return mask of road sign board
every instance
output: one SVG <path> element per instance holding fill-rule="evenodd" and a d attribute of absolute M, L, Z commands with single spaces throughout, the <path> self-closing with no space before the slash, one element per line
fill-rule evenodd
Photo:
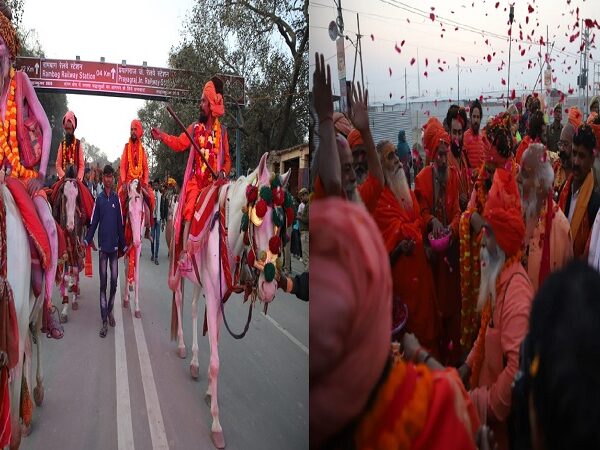
<path fill-rule="evenodd" d="M 35 89 L 71 93 L 82 93 L 96 95 L 110 95 L 159 100 L 188 96 L 188 90 L 178 87 L 182 85 L 178 81 L 189 75 L 184 71 L 172 69 L 111 63 L 60 59 L 52 59 L 25 57 L 18 57 L 16 63 L 16 68 L 24 70 L 28 75 Z M 218 74 L 224 81 L 226 94 L 236 102 L 243 105 L 244 99 L 244 78 L 239 76 Z"/>

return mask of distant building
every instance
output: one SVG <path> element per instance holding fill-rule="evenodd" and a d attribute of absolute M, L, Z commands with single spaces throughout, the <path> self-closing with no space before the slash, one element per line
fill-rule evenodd
<path fill-rule="evenodd" d="M 271 172 L 275 173 L 284 174 L 287 170 L 291 170 L 290 178 L 288 188 L 291 194 L 295 196 L 302 187 L 309 187 L 309 178 L 310 156 L 309 147 L 308 143 L 304 143 L 291 148 L 271 151 L 269 155 L 267 163 Z"/>

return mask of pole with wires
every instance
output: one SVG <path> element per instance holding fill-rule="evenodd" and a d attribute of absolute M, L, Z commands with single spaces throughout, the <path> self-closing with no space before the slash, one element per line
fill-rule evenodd
<path fill-rule="evenodd" d="M 510 4 L 509 20 L 510 24 L 509 39 L 509 51 L 508 74 L 507 79 L 508 77 L 507 86 L 507 102 L 506 107 L 509 108 L 510 98 L 510 79 L 511 59 L 512 37 L 512 26 L 514 19 L 514 4 Z"/>

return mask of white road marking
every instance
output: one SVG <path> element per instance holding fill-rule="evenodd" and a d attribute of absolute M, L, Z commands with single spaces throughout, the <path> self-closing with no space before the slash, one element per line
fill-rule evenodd
<path fill-rule="evenodd" d="M 134 317 L 134 300 L 132 297 L 130 305 L 130 310 L 134 327 L 134 332 L 137 345 L 136 345 L 140 363 L 140 368 L 141 372 L 148 419 L 153 449 L 169 449 L 168 445 L 164 423 L 156 388 L 147 345 L 143 328 L 140 319 Z"/>
<path fill-rule="evenodd" d="M 308 355 L 309 355 L 309 349 L 304 345 L 296 338 L 292 335 L 283 327 L 270 316 L 266 314 L 262 313 L 264 317 L 268 320 L 278 329 L 292 342 L 296 345 L 304 352 Z"/>
<path fill-rule="evenodd" d="M 118 277 L 117 290 L 113 310 L 116 322 L 115 333 L 116 380 L 117 410 L 117 426 L 118 450 L 134 450 L 134 447 L 131 412 L 131 405 L 125 344 L 124 333 L 124 324 L 122 318 L 122 308 L 119 278 Z"/>

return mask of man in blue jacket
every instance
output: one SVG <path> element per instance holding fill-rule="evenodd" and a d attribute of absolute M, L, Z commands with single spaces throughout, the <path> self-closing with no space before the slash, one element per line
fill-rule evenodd
<path fill-rule="evenodd" d="M 102 324 L 99 334 L 103 339 L 107 333 L 107 321 L 112 328 L 116 325 L 113 314 L 114 298 L 117 290 L 118 264 L 118 250 L 126 251 L 124 232 L 124 228 L 119 197 L 113 190 L 114 180 L 114 168 L 110 165 L 106 165 L 103 170 L 103 181 L 104 189 L 97 195 L 92 215 L 92 220 L 84 241 L 84 246 L 93 245 L 93 240 L 96 230 L 99 224 L 99 234 L 98 238 L 99 246 L 100 297 Z M 107 276 L 107 264 L 110 260 L 111 271 L 110 294 L 108 304 L 106 298 Z"/>

